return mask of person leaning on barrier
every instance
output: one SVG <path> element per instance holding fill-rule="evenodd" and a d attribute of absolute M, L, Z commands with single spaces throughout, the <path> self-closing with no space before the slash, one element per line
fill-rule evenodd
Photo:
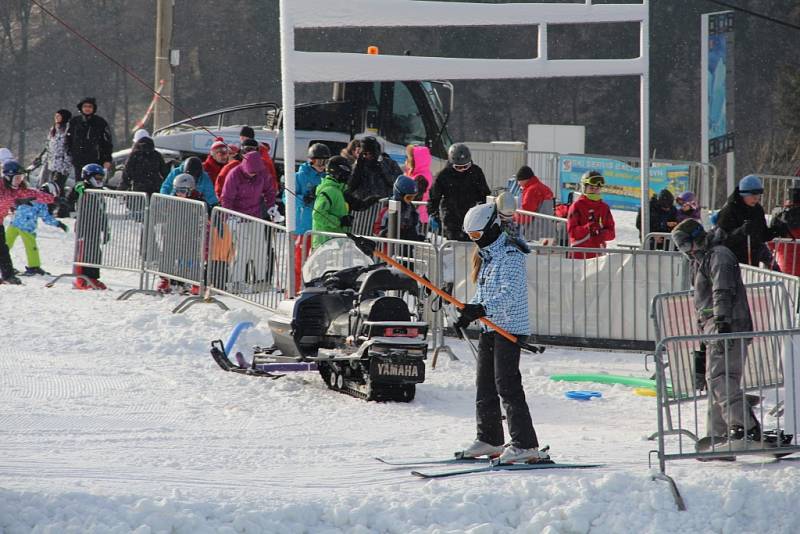
<path fill-rule="evenodd" d="M 465 214 L 475 205 L 485 202 L 485 197 L 491 194 L 484 174 L 481 168 L 473 162 L 470 150 L 465 143 L 455 143 L 448 149 L 448 165 L 439 172 L 430 190 L 427 208 L 432 231 L 442 227 L 445 238 L 449 240 L 470 241 L 462 229 Z"/>
<path fill-rule="evenodd" d="M 500 463 L 531 462 L 549 459 L 547 453 L 538 449 L 539 444 L 525 396 L 519 366 L 521 347 L 482 325 L 476 367 L 476 417 L 477 435 L 475 441 L 460 453 L 465 457 L 499 456 Z M 474 206 L 466 213 L 462 229 L 478 247 L 472 278 L 477 287 L 474 297 L 461 310 L 455 328 L 462 329 L 481 317 L 485 317 L 515 336 L 524 338 L 530 334 L 525 255 L 503 232 L 495 203 Z M 504 441 L 501 407 L 501 400 L 505 410 L 510 438 L 509 442 Z"/>
<path fill-rule="evenodd" d="M 752 332 L 753 324 L 738 261 L 731 249 L 724 244 L 724 232 L 717 230 L 707 233 L 699 222 L 688 218 L 673 229 L 671 237 L 678 248 L 690 261 L 694 292 L 694 304 L 700 331 L 705 334 L 719 334 L 737 332 Z M 710 341 L 706 342 L 706 378 L 708 389 L 707 431 L 709 436 L 720 436 L 732 439 L 746 439 L 760 440 L 760 426 L 746 402 L 741 382 L 749 342 L 741 339 Z"/>
<path fill-rule="evenodd" d="M 174 195 L 174 188 L 173 181 L 179 175 L 185 173 L 192 175 L 195 180 L 195 187 L 202 193 L 206 203 L 212 207 L 218 205 L 219 201 L 210 178 L 203 168 L 201 159 L 195 156 L 189 157 L 171 171 L 164 180 L 159 191 L 162 195 Z"/>
<path fill-rule="evenodd" d="M 110 230 L 108 224 L 104 199 L 97 197 L 90 197 L 82 207 L 83 213 L 76 217 L 75 234 L 78 245 L 76 249 L 76 260 L 81 262 L 98 264 L 102 264 L 101 240 L 104 245 L 110 241 Z M 75 185 L 69 195 L 68 202 L 77 206 L 87 190 L 105 190 L 105 175 L 104 168 L 98 164 L 86 164 L 81 171 L 81 179 Z M 76 278 L 73 285 L 75 289 L 85 290 L 90 289 L 106 289 L 105 285 L 99 280 L 100 274 L 99 268 L 91 267 L 75 266 L 72 271 L 76 275 L 82 275 L 89 279 L 89 283 L 85 278 Z"/>
<path fill-rule="evenodd" d="M 554 211 L 554 196 L 552 190 L 538 178 L 529 166 L 522 166 L 517 172 L 515 176 L 517 182 L 521 189 L 521 194 L 520 209 L 526 211 L 545 214 L 552 215 Z"/>
<path fill-rule="evenodd" d="M 755 175 L 748 175 L 742 179 L 723 207 L 719 212 L 716 225 L 727 233 L 725 243 L 735 255 L 740 263 L 758 266 L 761 262 L 771 268 L 777 267 L 766 244 L 779 234 L 772 228 L 768 228 L 764 211 L 760 202 L 764 190 L 761 178 Z"/>
<path fill-rule="evenodd" d="M 597 171 L 588 171 L 580 178 L 584 193 L 570 205 L 567 217 L 567 231 L 571 247 L 582 248 L 605 248 L 607 242 L 615 239 L 615 223 L 610 208 L 601 198 L 601 191 L 605 183 L 604 177 Z M 585 259 L 597 257 L 596 253 L 577 253 L 570 253 L 573 259 Z"/>

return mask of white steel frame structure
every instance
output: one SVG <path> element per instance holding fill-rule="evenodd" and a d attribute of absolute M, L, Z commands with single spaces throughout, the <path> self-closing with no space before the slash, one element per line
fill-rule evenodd
<path fill-rule="evenodd" d="M 580 3 L 525 3 L 491 4 L 404 0 L 280 0 L 281 57 L 284 155 L 286 185 L 295 184 L 293 161 L 295 156 L 295 83 L 319 82 L 419 80 L 510 79 L 603 76 L 640 76 L 640 141 L 641 174 L 642 237 L 649 232 L 649 130 L 649 1 L 643 0 L 636 4 L 593 4 L 591 0 Z M 530 59 L 483 59 L 380 55 L 326 52 L 304 52 L 295 49 L 295 30 L 304 28 L 349 27 L 414 27 L 515 26 L 538 25 L 538 56 Z M 548 59 L 548 25 L 568 24 L 621 23 L 638 22 L 640 26 L 640 49 L 638 57 L 626 59 Z M 287 229 L 294 231 L 295 197 L 290 193 L 286 199 Z"/>

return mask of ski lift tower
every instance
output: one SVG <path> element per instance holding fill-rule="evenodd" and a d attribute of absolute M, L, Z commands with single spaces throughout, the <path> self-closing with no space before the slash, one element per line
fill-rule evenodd
<path fill-rule="evenodd" d="M 580 3 L 522 3 L 492 4 L 405 0 L 328 0 L 322 10 L 318 0 L 280 0 L 280 15 L 284 161 L 294 162 L 295 115 L 295 83 L 320 82 L 417 80 L 510 79 L 604 76 L 640 76 L 640 134 L 642 239 L 649 229 L 649 213 L 647 208 L 649 197 L 649 0 L 633 4 L 595 4 L 590 0 Z M 538 27 L 538 56 L 528 59 L 478 59 L 299 51 L 295 49 L 295 30 L 300 28 L 389 27 L 417 27 L 514 26 L 533 25 Z M 640 24 L 640 49 L 638 57 L 622 59 L 548 59 L 548 25 L 567 24 L 626 23 L 635 22 Z M 287 230 L 295 230 L 295 196 L 289 193 L 286 204 Z M 293 166 L 287 164 L 285 174 L 287 188 L 294 192 L 295 175 Z"/>

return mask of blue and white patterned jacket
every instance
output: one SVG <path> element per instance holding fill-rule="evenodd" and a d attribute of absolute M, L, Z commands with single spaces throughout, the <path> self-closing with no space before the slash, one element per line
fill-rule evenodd
<path fill-rule="evenodd" d="M 46 204 L 34 201 L 30 204 L 21 204 L 16 207 L 11 224 L 13 226 L 27 233 L 35 235 L 39 218 L 41 217 L 46 224 L 58 227 L 59 221 L 50 213 Z"/>
<path fill-rule="evenodd" d="M 483 261 L 479 272 L 477 290 L 470 302 L 474 304 L 482 304 L 487 312 L 487 318 L 502 328 L 515 335 L 530 335 L 530 331 L 525 253 L 512 243 L 506 234 L 502 233 L 500 237 L 492 244 L 478 251 Z"/>

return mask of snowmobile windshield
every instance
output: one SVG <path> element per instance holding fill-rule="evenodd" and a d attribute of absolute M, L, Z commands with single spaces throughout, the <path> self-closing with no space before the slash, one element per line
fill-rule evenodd
<path fill-rule="evenodd" d="M 318 278 L 327 272 L 333 272 L 348 268 L 369 266 L 374 263 L 372 259 L 359 250 L 349 238 L 334 238 L 315 249 L 305 262 L 302 271 L 304 283 Z"/>

